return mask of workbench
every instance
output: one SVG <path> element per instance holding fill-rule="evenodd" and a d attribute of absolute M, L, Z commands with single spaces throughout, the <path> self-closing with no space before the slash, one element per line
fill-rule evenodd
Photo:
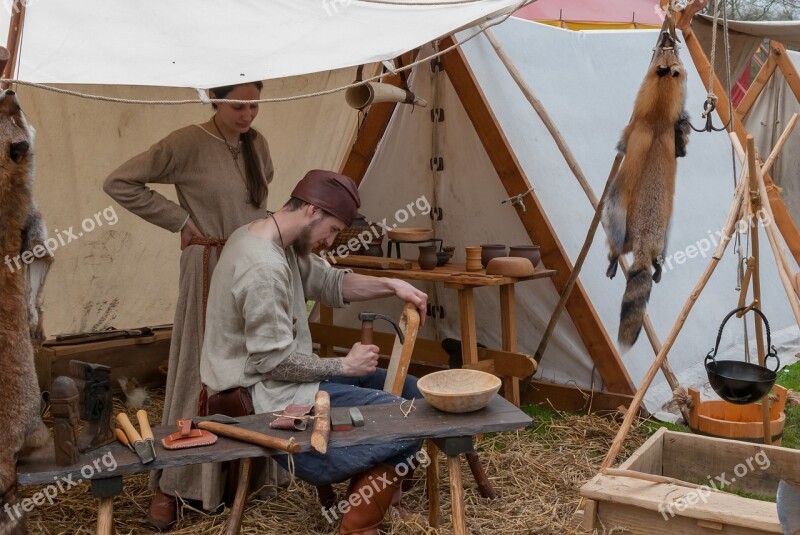
<path fill-rule="evenodd" d="M 349 431 L 333 431 L 330 436 L 329 448 L 368 444 L 382 444 L 408 439 L 429 439 L 429 454 L 440 449 L 448 458 L 454 534 L 467 534 L 459 456 L 473 451 L 473 436 L 482 433 L 509 431 L 529 426 L 533 420 L 500 396 L 496 396 L 487 407 L 476 412 L 461 414 L 444 413 L 432 407 L 423 399 L 415 400 L 413 411 L 405 418 L 398 404 L 360 406 L 366 424 Z M 153 428 L 158 459 L 144 466 L 135 454 L 117 442 L 82 455 L 76 464 L 66 467 L 55 465 L 53 441 L 20 459 L 17 468 L 18 485 L 50 484 L 62 478 L 70 478 L 74 481 L 82 480 L 81 469 L 92 465 L 105 455 L 112 455 L 118 465 L 113 472 L 94 470 L 90 477 L 93 495 L 99 499 L 97 535 L 113 534 L 113 498 L 123 493 L 123 475 L 184 465 L 272 456 L 281 452 L 222 437 L 213 445 L 189 449 L 167 450 L 162 447 L 161 439 L 177 430 L 173 427 L 162 426 Z M 240 427 L 281 438 L 294 437 L 304 451 L 310 450 L 311 428 L 301 432 L 274 430 L 268 425 L 276 416 L 263 414 L 238 418 Z M 428 489 L 431 524 L 438 525 L 439 500 L 437 455 L 430 455 L 433 461 L 428 468 Z M 237 492 L 237 501 L 233 505 L 226 534 L 238 534 L 245 505 Z"/>
<path fill-rule="evenodd" d="M 535 369 L 535 364 L 531 359 L 532 371 L 524 376 L 513 372 L 522 366 L 504 366 L 501 361 L 505 358 L 510 360 L 521 355 L 517 353 L 517 335 L 515 285 L 520 282 L 550 278 L 556 274 L 555 270 L 546 269 L 539 265 L 532 276 L 521 278 L 485 274 L 485 270 L 473 272 L 467 272 L 464 264 L 452 263 L 429 270 L 421 270 L 417 262 L 409 260 L 411 269 L 375 269 L 345 266 L 341 263 L 334 266 L 353 270 L 356 273 L 379 277 L 389 277 L 413 281 L 441 282 L 446 288 L 457 290 L 458 294 L 462 356 L 463 367 L 493 372 L 503 380 L 505 398 L 518 406 L 520 405 L 519 378 L 532 374 Z M 491 363 L 479 358 L 474 300 L 474 289 L 483 287 L 494 287 L 499 288 L 502 352 L 488 350 Z M 333 316 L 331 308 L 320 306 L 320 325 L 329 326 L 333 324 Z M 332 356 L 332 347 L 321 341 L 320 356 Z M 314 332 L 314 324 L 312 324 L 312 336 Z M 520 358 L 516 362 L 523 362 Z"/>

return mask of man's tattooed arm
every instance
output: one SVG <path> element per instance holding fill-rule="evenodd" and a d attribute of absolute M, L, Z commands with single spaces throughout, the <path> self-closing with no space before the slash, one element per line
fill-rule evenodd
<path fill-rule="evenodd" d="M 290 355 L 272 370 L 268 375 L 269 379 L 291 382 L 314 382 L 323 380 L 342 375 L 343 369 L 342 358 L 319 358 L 295 353 Z"/>

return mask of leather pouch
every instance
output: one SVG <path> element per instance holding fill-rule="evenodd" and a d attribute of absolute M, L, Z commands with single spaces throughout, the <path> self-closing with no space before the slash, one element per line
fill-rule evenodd
<path fill-rule="evenodd" d="M 306 429 L 308 422 L 308 418 L 302 418 L 311 412 L 313 405 L 290 404 L 283 412 L 283 414 L 270 423 L 270 427 L 274 429 L 291 430 L 295 430 L 302 431 Z"/>
<path fill-rule="evenodd" d="M 179 431 L 168 436 L 162 439 L 162 445 L 167 449 L 179 449 L 210 445 L 215 443 L 219 437 L 209 431 L 193 428 L 191 419 L 178 419 L 177 424 Z"/>
<path fill-rule="evenodd" d="M 221 414 L 233 417 L 239 417 L 255 414 L 251 396 L 246 388 L 239 387 L 220 392 L 216 394 L 209 396 L 207 402 L 207 415 Z"/>

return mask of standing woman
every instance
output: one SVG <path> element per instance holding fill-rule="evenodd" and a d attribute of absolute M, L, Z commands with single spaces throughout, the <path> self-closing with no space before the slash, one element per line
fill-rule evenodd
<path fill-rule="evenodd" d="M 258 103 L 246 104 L 220 103 L 213 105 L 215 113 L 208 122 L 179 129 L 120 166 L 105 181 L 103 190 L 123 207 L 151 223 L 181 235 L 180 281 L 170 351 L 162 425 L 174 425 L 176 419 L 197 415 L 200 384 L 199 366 L 209 282 L 224 242 L 233 231 L 242 226 L 265 216 L 268 185 L 273 177 L 273 167 L 266 138 L 250 127 L 259 110 Z M 151 484 L 155 491 L 148 518 L 155 527 L 165 530 L 176 521 L 176 495 L 183 499 L 202 500 L 204 509 L 215 509 L 221 502 L 221 481 L 219 465 L 194 465 L 155 472 Z M 211 89 L 210 98 L 237 100 L 259 100 L 263 83 L 258 81 Z M 177 192 L 178 204 L 147 187 L 148 183 L 174 184 Z"/>

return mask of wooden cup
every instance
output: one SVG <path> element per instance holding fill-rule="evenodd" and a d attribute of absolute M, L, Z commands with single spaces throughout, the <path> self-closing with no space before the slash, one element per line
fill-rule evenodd
<path fill-rule="evenodd" d="M 467 246 L 466 249 L 466 271 L 480 271 L 483 267 L 481 261 L 482 247 L 478 246 Z"/>

